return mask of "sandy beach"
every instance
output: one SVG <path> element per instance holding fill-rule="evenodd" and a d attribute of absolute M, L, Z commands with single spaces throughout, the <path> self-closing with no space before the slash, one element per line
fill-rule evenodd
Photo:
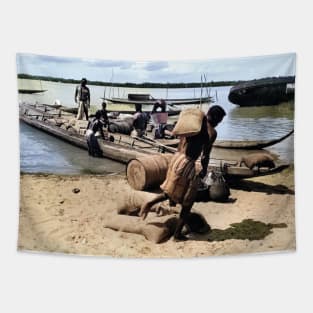
<path fill-rule="evenodd" d="M 295 250 L 296 246 L 295 233 L 295 214 L 294 173 L 292 167 L 279 174 L 250 179 L 231 185 L 231 201 L 227 203 L 207 202 L 196 202 L 192 210 L 202 214 L 211 227 L 212 231 L 209 242 L 208 236 L 192 235 L 189 241 L 175 242 L 172 238 L 163 243 L 157 244 L 149 241 L 142 235 L 117 231 L 104 227 L 104 221 L 107 215 L 115 214 L 117 207 L 117 202 L 133 191 L 127 182 L 126 177 L 118 175 L 106 176 L 67 176 L 39 174 L 21 174 L 20 185 L 20 208 L 18 250 L 24 250 L 65 253 L 87 255 L 97 255 L 119 257 L 158 258 L 168 258 L 195 257 L 246 253 L 269 252 L 285 250 Z"/>

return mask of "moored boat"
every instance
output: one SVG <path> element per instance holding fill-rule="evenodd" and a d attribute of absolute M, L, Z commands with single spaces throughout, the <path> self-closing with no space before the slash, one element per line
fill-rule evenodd
<path fill-rule="evenodd" d="M 231 149 L 235 149 L 254 150 L 261 149 L 272 146 L 284 140 L 290 136 L 294 133 L 294 129 L 290 131 L 285 135 L 279 138 L 270 140 L 245 140 L 241 141 L 235 140 L 237 141 L 227 140 L 216 140 L 216 141 L 213 146 L 219 148 Z"/>
<path fill-rule="evenodd" d="M 149 94 L 128 94 L 128 98 L 120 98 L 116 97 L 108 98 L 101 98 L 104 100 L 108 101 L 112 103 L 127 104 L 132 104 L 153 105 L 156 101 L 160 101 L 161 99 L 155 98 L 153 97 Z M 163 99 L 168 105 L 190 105 L 213 102 L 212 101 L 212 97 L 206 96 L 208 97 L 196 98 L 180 98 L 182 99 L 176 98 L 167 98 Z"/>
<path fill-rule="evenodd" d="M 242 106 L 255 106 L 274 105 L 278 104 L 282 102 L 289 101 L 294 99 L 294 90 L 295 76 L 289 76 L 287 77 L 278 77 L 259 79 L 249 81 L 241 83 L 232 87 L 230 90 L 228 97 L 229 101 L 235 104 Z M 293 84 L 293 88 L 289 87 Z"/>
<path fill-rule="evenodd" d="M 20 107 L 20 120 L 29 125 L 83 149 L 87 149 L 87 145 L 84 133 L 86 129 L 80 128 L 78 132 L 69 131 L 70 127 L 62 127 L 62 122 L 54 123 L 53 120 L 64 117 L 75 121 L 75 117 L 69 113 L 62 114 L 59 110 L 53 109 L 48 111 L 43 107 L 21 104 Z M 177 150 L 157 142 L 149 142 L 149 140 L 144 140 L 130 137 L 130 136 L 118 134 L 112 134 L 114 137 L 114 142 L 98 139 L 99 144 L 105 158 L 109 158 L 119 162 L 127 164 L 130 160 L 149 155 L 155 155 L 166 152 L 172 153 Z M 237 166 L 237 161 L 217 159 L 212 158 L 208 167 L 212 169 L 222 170 L 226 178 L 246 178 L 267 175 L 281 171 L 289 165 L 283 164 L 279 165 L 271 169 L 264 168 L 256 169 L 250 169 L 246 167 Z"/>
<path fill-rule="evenodd" d="M 134 114 L 135 112 L 135 108 L 131 106 L 127 105 L 126 106 L 122 104 L 123 105 L 118 105 L 110 106 L 109 104 L 106 111 L 109 113 Z M 58 108 L 61 109 L 65 112 L 71 113 L 73 114 L 77 114 L 78 110 L 78 108 L 76 107 L 66 107 L 62 106 Z M 177 115 L 182 111 L 179 109 L 174 109 L 170 108 L 167 110 L 168 116 L 173 116 Z M 147 113 L 151 113 L 151 110 L 143 109 L 142 112 Z"/>
<path fill-rule="evenodd" d="M 45 90 L 29 89 L 18 89 L 18 93 L 23 94 L 28 94 L 41 93 L 47 91 Z"/>
<path fill-rule="evenodd" d="M 266 148 L 272 146 L 281 142 L 292 135 L 294 132 L 294 128 L 286 134 L 278 138 L 273 139 L 269 140 L 216 140 L 213 146 L 216 148 L 226 149 L 247 150 L 254 150 Z M 65 107 L 58 105 L 50 105 L 46 104 L 38 105 L 30 105 L 23 103 L 24 108 L 30 108 L 34 110 L 40 114 L 44 111 L 46 115 L 51 115 L 51 110 L 49 114 L 46 108 L 54 109 L 54 116 L 62 114 L 72 114 L 76 115 L 78 110 L 77 108 L 71 108 Z M 170 147 L 177 147 L 180 139 L 159 139 L 156 141 L 163 145 L 166 145 Z M 135 112 L 129 111 L 123 111 L 118 113 L 128 114 L 132 114 Z M 112 121 L 114 122 L 117 120 L 113 117 Z M 168 111 L 169 117 L 171 115 Z M 116 112 L 115 110 L 111 112 Z M 151 141 L 151 138 L 148 139 Z M 89 115 L 92 117 L 93 115 Z"/>

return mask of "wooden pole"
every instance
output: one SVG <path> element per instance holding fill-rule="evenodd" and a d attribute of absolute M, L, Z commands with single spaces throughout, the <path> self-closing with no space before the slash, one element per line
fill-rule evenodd
<path fill-rule="evenodd" d="M 201 75 L 201 86 L 200 99 L 200 109 L 202 109 L 202 73 Z"/>
<path fill-rule="evenodd" d="M 209 97 L 208 88 L 206 85 L 206 89 L 207 97 Z M 207 85 L 207 81 L 206 74 L 204 74 L 205 82 Z"/>

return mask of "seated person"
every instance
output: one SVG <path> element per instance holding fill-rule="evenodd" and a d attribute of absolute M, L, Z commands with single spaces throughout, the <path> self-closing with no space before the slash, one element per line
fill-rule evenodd
<path fill-rule="evenodd" d="M 151 113 L 153 114 L 154 113 L 159 113 L 157 112 L 165 113 L 166 111 L 166 103 L 164 99 L 159 99 L 161 100 L 158 100 L 154 103 L 153 108 Z M 158 110 L 159 109 L 161 110 Z"/>
<path fill-rule="evenodd" d="M 155 102 L 155 103 L 152 110 L 151 115 L 155 130 L 154 136 L 156 140 L 157 139 L 165 138 L 166 135 L 169 135 L 166 128 L 167 128 L 168 113 L 166 111 L 166 102 L 162 99 Z"/>
<path fill-rule="evenodd" d="M 109 123 L 109 119 L 108 118 L 106 109 L 107 103 L 105 100 L 102 103 L 102 109 L 100 110 L 101 114 L 100 120 L 101 120 L 104 125 L 104 127 L 107 127 Z"/>
<path fill-rule="evenodd" d="M 142 105 L 140 104 L 136 104 L 135 106 L 136 112 L 133 117 L 133 126 L 134 130 L 132 131 L 131 136 L 136 137 L 142 137 L 145 133 L 146 128 L 149 120 L 149 115 L 146 114 L 142 112 Z"/>

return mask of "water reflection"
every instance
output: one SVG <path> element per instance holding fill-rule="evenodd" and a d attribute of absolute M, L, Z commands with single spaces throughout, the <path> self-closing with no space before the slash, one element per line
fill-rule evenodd
<path fill-rule="evenodd" d="M 44 172 L 60 174 L 105 174 L 121 172 L 125 171 L 125 165 L 107 159 L 93 158 L 88 155 L 87 151 L 73 146 L 69 144 L 33 128 L 22 122 L 20 122 L 20 163 L 21 171 L 30 172 Z"/>
<path fill-rule="evenodd" d="M 286 102 L 275 106 L 267 106 L 249 107 L 245 107 L 235 106 L 228 112 L 231 118 L 235 119 L 238 118 L 251 118 L 255 119 L 270 118 L 274 119 L 277 118 L 285 118 L 293 121 L 294 113 L 294 102 Z"/>

